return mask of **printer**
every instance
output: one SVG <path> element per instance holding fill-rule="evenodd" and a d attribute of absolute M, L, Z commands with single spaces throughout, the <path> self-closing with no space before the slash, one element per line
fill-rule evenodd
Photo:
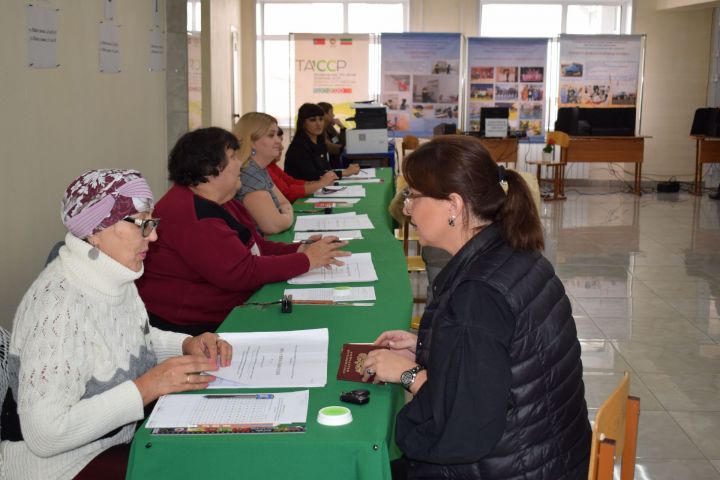
<path fill-rule="evenodd" d="M 387 153 L 388 149 L 387 116 L 387 110 L 384 105 L 360 103 L 357 103 L 352 105 L 356 112 L 354 119 L 357 127 L 346 131 L 346 154 L 372 154 Z"/>

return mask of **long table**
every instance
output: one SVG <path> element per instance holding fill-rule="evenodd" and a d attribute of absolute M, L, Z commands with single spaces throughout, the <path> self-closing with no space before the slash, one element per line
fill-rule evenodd
<path fill-rule="evenodd" d="M 143 427 L 136 433 L 131 450 L 127 478 L 139 479 L 190 478 L 224 478 L 363 479 L 390 479 L 389 461 L 398 455 L 393 440 L 395 415 L 403 403 L 402 389 L 396 385 L 369 385 L 335 380 L 342 343 L 350 342 L 372 342 L 381 331 L 389 329 L 408 329 L 412 311 L 412 295 L 401 245 L 392 235 L 392 221 L 386 209 L 393 194 L 392 170 L 378 169 L 378 174 L 385 182 L 381 184 L 364 184 L 368 196 L 359 202 L 354 210 L 359 213 L 367 213 L 375 226 L 375 230 L 363 230 L 364 240 L 353 240 L 347 249 L 356 252 L 371 252 L 379 280 L 374 283 L 377 299 L 373 307 L 361 307 L 310 305 L 296 305 L 290 314 L 282 314 L 278 305 L 262 308 L 249 306 L 235 309 L 217 331 L 276 331 L 327 327 L 329 331 L 328 380 L 325 388 L 311 388 L 306 432 L 290 434 L 192 435 L 152 435 Z M 340 427 L 321 426 L 316 420 L 318 410 L 324 406 L 338 405 L 341 392 L 358 388 L 370 389 L 370 403 L 363 405 L 346 404 L 352 411 L 353 423 Z M 254 302 L 277 300 L 288 285 L 283 282 L 264 286 L 249 301 Z M 287 232 L 272 238 L 291 242 L 293 233 Z M 296 210 L 311 208 L 300 200 L 295 206 Z M 262 389 L 270 392 L 288 389 Z"/>
<path fill-rule="evenodd" d="M 692 136 L 696 142 L 696 161 L 694 183 L 693 193 L 696 195 L 702 195 L 702 187 L 703 165 L 707 163 L 720 163 L 720 138 L 701 136 Z"/>

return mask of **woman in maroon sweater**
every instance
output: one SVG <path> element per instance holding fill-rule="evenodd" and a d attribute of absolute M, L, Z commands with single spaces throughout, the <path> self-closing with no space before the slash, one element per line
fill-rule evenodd
<path fill-rule="evenodd" d="M 146 259 L 144 275 L 136 283 L 149 313 L 151 324 L 158 328 L 189 333 L 217 327 L 235 306 L 243 304 L 263 284 L 287 280 L 314 268 L 331 264 L 343 265 L 337 258 L 350 253 L 337 250 L 348 242 L 333 243 L 337 237 L 324 237 L 309 245 L 288 244 L 268 241 L 257 232 L 252 218 L 242 204 L 233 198 L 240 187 L 240 171 L 242 164 L 236 153 L 240 146 L 234 135 L 220 128 L 210 127 L 187 133 L 179 139 L 169 155 L 169 179 L 175 183 L 156 205 L 154 215 L 162 219 L 158 232 L 159 240 L 153 243 Z"/>

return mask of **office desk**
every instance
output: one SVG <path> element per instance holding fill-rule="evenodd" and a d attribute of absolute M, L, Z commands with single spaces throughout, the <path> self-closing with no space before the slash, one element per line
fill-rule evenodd
<path fill-rule="evenodd" d="M 490 154 L 493 160 L 497 163 L 513 163 L 517 164 L 518 156 L 518 138 L 516 137 L 495 138 L 477 137 Z"/>
<path fill-rule="evenodd" d="M 693 193 L 696 195 L 702 195 L 702 174 L 703 164 L 710 163 L 720 163 L 720 138 L 700 136 L 692 136 L 696 141 L 696 161 Z"/>
<path fill-rule="evenodd" d="M 323 388 L 311 388 L 307 422 L 307 432 L 295 434 L 269 434 L 153 436 L 143 427 L 135 435 L 130 456 L 127 478 L 138 479 L 213 478 L 314 479 L 390 479 L 389 461 L 398 455 L 393 440 L 395 415 L 403 403 L 403 389 L 396 385 L 369 385 L 336 380 L 341 344 L 348 342 L 371 342 L 382 331 L 389 329 L 407 329 L 412 311 L 412 295 L 401 245 L 392 235 L 386 201 L 392 197 L 393 183 L 391 170 L 385 168 L 378 174 L 386 181 L 381 184 L 364 184 L 368 197 L 360 200 L 355 209 L 358 213 L 368 213 L 376 229 L 363 231 L 364 240 L 353 240 L 347 249 L 357 252 L 371 251 L 379 280 L 374 283 L 377 299 L 374 307 L 357 307 L 314 305 L 295 305 L 292 314 L 281 314 L 278 304 L 264 308 L 248 306 L 234 309 L 217 331 L 276 331 L 328 327 L 329 339 L 327 385 Z M 372 392 L 370 403 L 366 405 L 348 405 L 353 415 L 353 423 L 340 427 L 319 426 L 315 418 L 320 407 L 339 404 L 340 392 L 365 387 Z M 283 282 L 264 286 L 249 301 L 269 301 L 279 299 L 287 284 Z M 272 237 L 276 240 L 292 240 L 292 231 Z M 309 206 L 298 201 L 298 210 Z M 280 391 L 284 389 L 263 389 L 263 391 Z M 311 286 L 294 286 L 290 288 L 307 288 Z"/>
<path fill-rule="evenodd" d="M 605 137 L 583 136 L 572 136 L 565 154 L 565 163 L 573 163 L 594 162 L 603 163 L 635 163 L 634 184 L 634 193 L 641 195 L 641 186 L 640 182 L 644 152 L 644 141 L 646 137 L 609 136 Z"/>

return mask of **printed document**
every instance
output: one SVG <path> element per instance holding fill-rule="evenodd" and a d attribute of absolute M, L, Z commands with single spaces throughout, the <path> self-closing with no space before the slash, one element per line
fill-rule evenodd
<path fill-rule="evenodd" d="M 160 397 L 149 418 L 146 427 L 150 429 L 159 428 L 192 427 L 207 425 L 274 425 L 306 422 L 309 397 L 309 390 L 292 392 L 283 392 L 268 394 L 213 394 L 209 395 L 195 394 L 185 394 L 165 395 Z"/>
<path fill-rule="evenodd" d="M 339 257 L 337 258 L 345 264 L 341 266 L 331 265 L 330 268 L 320 267 L 313 269 L 306 273 L 293 278 L 287 282 L 292 285 L 336 283 L 370 282 L 378 279 L 371 257 L 371 253 L 354 253 L 348 257 Z"/>
<path fill-rule="evenodd" d="M 220 337 L 229 342 L 233 348 L 233 358 L 230 366 L 208 373 L 235 383 L 241 388 L 286 387 L 312 387 L 325 386 L 327 377 L 328 328 L 274 332 L 229 332 L 219 333 Z"/>
<path fill-rule="evenodd" d="M 337 236 L 341 240 L 346 240 L 363 239 L 362 232 L 359 230 L 344 230 L 342 231 L 331 231 L 315 232 L 311 231 L 305 232 L 296 232 L 294 237 L 293 242 L 299 242 L 305 240 L 314 235 L 319 234 L 323 236 Z"/>
<path fill-rule="evenodd" d="M 382 179 L 374 178 L 351 178 L 339 180 L 335 182 L 341 185 L 356 184 L 371 183 L 382 183 Z"/>
<path fill-rule="evenodd" d="M 309 203 L 318 203 L 331 202 L 332 200 L 321 198 L 316 198 L 310 197 L 312 198 L 306 198 L 301 201 Z M 338 202 L 334 202 L 336 203 L 351 204 L 355 204 L 361 200 L 358 198 L 343 198 Z"/>
<path fill-rule="evenodd" d="M 358 215 L 353 212 L 348 213 L 322 215 L 311 215 L 297 216 L 294 229 L 296 232 L 303 231 L 312 231 L 319 232 L 345 230 L 375 229 L 367 214 L 362 214 Z"/>
<path fill-rule="evenodd" d="M 314 197 L 319 198 L 343 198 L 347 197 L 352 198 L 364 198 L 366 194 L 364 187 L 361 185 L 351 185 L 349 186 L 330 186 L 322 189 L 315 192 Z"/>
<path fill-rule="evenodd" d="M 344 302 L 367 301 L 376 301 L 375 291 L 373 286 L 364 286 L 362 287 L 315 288 L 293 289 L 284 289 L 284 295 L 292 295 L 293 301 Z"/>
<path fill-rule="evenodd" d="M 362 168 L 359 173 L 352 175 L 348 177 L 342 177 L 345 178 L 351 179 L 358 178 L 372 178 L 376 177 L 376 168 Z"/>

